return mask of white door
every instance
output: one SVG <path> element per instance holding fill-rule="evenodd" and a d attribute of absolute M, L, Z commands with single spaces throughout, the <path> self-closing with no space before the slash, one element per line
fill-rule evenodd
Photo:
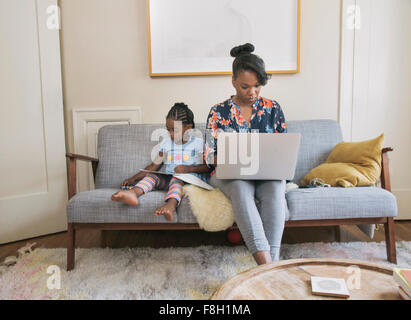
<path fill-rule="evenodd" d="M 0 178 L 0 244 L 66 230 L 67 177 L 66 172 L 64 127 L 61 80 L 59 30 L 53 29 L 52 15 L 56 13 L 56 0 L 0 0 Z"/>
<path fill-rule="evenodd" d="M 341 100 L 340 119 L 343 128 L 345 140 L 359 141 L 373 138 L 385 132 L 385 146 L 393 147 L 394 151 L 389 154 L 392 193 L 396 196 L 398 205 L 398 219 L 411 219 L 411 128 L 410 124 L 411 120 L 411 0 L 344 0 L 342 28 Z M 356 19 L 357 24 L 352 24 L 355 5 L 357 10 Z"/>

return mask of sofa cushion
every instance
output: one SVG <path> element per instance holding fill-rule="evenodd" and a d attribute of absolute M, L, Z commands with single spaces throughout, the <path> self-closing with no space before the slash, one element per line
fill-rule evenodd
<path fill-rule="evenodd" d="M 183 200 L 181 201 L 180 205 L 177 209 L 178 217 L 178 222 L 181 223 L 198 223 L 196 218 L 192 212 L 189 199 L 188 200 L 188 196 L 184 196 Z M 285 216 L 286 220 L 288 220 L 289 214 L 288 208 L 286 205 L 285 212 Z M 260 209 L 260 205 L 259 201 L 255 198 L 256 205 L 258 209 L 259 211 Z"/>
<path fill-rule="evenodd" d="M 151 154 L 156 146 L 159 146 L 159 141 L 154 137 L 152 137 L 153 132 L 158 129 L 165 129 L 165 124 L 134 124 L 132 125 L 110 125 L 102 127 L 99 131 L 98 136 L 98 146 L 97 151 L 99 162 L 95 182 L 96 189 L 101 188 L 119 188 L 124 180 L 137 173 L 139 170 L 144 168 L 152 162 Z M 195 128 L 205 133 L 205 124 L 196 124 Z M 159 171 L 165 171 L 163 166 Z"/>
<path fill-rule="evenodd" d="M 324 162 L 336 144 L 342 141 L 342 134 L 340 126 L 335 120 L 305 120 L 301 121 L 291 121 L 287 122 L 288 133 L 301 133 L 301 138 L 300 147 L 297 160 L 295 175 L 292 182 L 298 184 L 310 170 Z"/>
<path fill-rule="evenodd" d="M 158 141 L 151 141 L 151 134 L 154 130 L 163 127 L 160 125 L 110 125 L 100 128 L 98 135 L 98 144 L 97 151 L 99 162 L 95 182 L 96 189 L 101 188 L 119 188 L 124 180 L 137 173 L 140 169 L 144 168 L 151 163 L 151 152 L 154 146 L 158 144 Z"/>
<path fill-rule="evenodd" d="M 139 205 L 135 207 L 117 202 L 111 201 L 111 195 L 119 190 L 117 189 L 104 188 L 79 193 L 70 199 L 67 206 L 67 212 L 68 222 L 73 223 L 162 223 L 177 223 L 177 215 L 175 215 L 173 221 L 168 221 L 162 216 L 154 216 L 154 211 L 164 203 L 165 191 L 157 191 L 148 193 L 139 198 Z"/>
<path fill-rule="evenodd" d="M 299 189 L 292 190 L 286 193 L 286 197 L 289 210 L 289 220 L 306 220 L 329 219 L 360 218 L 385 217 L 395 217 L 397 214 L 397 205 L 395 197 L 393 194 L 379 187 L 359 187 L 347 188 L 333 187 L 327 188 L 317 187 L 319 188 Z"/>
<path fill-rule="evenodd" d="M 184 195 L 184 196 L 178 208 L 177 209 L 178 222 L 181 223 L 197 223 L 197 221 L 195 217 L 192 212 L 189 199 L 187 195 Z"/>

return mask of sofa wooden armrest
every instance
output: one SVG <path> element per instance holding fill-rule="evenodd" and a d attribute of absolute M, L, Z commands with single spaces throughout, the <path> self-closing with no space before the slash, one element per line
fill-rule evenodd
<path fill-rule="evenodd" d="M 381 172 L 381 178 L 380 176 L 381 182 L 381 187 L 386 190 L 391 192 L 390 178 L 389 165 L 388 152 L 394 151 L 392 147 L 387 147 L 382 149 Z"/>
<path fill-rule="evenodd" d="M 80 160 L 90 161 L 95 162 L 99 162 L 99 159 L 97 158 L 87 156 L 76 154 L 71 153 L 67 153 L 65 157 L 72 158 Z"/>
<path fill-rule="evenodd" d="M 86 161 L 90 161 L 92 166 L 94 180 L 95 178 L 97 169 L 99 161 L 99 159 L 92 157 L 81 155 L 71 153 L 67 153 L 66 156 L 69 160 L 69 164 L 68 191 L 68 198 L 71 199 L 76 193 L 76 161 L 79 160 Z"/>
<path fill-rule="evenodd" d="M 394 219 L 391 217 L 389 217 L 384 225 L 386 241 L 386 248 L 388 259 L 391 262 L 397 264 L 396 253 L 395 243 L 394 224 Z M 393 147 L 386 147 L 382 149 L 381 172 L 381 178 L 380 176 L 381 183 L 381 187 L 387 191 L 391 192 L 390 176 L 389 165 L 388 152 L 393 151 Z"/>

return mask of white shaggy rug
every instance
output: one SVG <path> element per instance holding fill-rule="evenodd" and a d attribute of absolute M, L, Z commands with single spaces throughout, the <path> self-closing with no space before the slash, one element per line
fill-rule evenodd
<path fill-rule="evenodd" d="M 231 277 L 256 265 L 252 257 L 244 246 L 229 247 L 225 246 L 203 246 L 190 248 L 164 248 L 160 249 L 148 248 L 103 249 L 99 248 L 76 250 L 76 262 L 75 269 L 69 272 L 66 271 L 66 249 L 35 249 L 33 252 L 19 258 L 15 265 L 7 267 L 0 266 L 0 299 L 172 299 L 208 299 L 216 289 Z M 352 242 L 350 243 L 309 243 L 289 245 L 284 243 L 281 250 L 281 259 L 308 258 L 340 258 L 360 260 L 392 266 L 386 259 L 385 243 L 365 242 Z M 411 242 L 397 242 L 397 254 L 398 266 L 411 268 Z"/>

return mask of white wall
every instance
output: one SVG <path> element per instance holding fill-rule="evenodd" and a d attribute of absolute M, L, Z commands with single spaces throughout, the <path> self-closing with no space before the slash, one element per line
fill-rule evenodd
<path fill-rule="evenodd" d="M 71 112 L 73 108 L 79 108 L 113 106 L 140 106 L 142 110 L 142 119 L 144 123 L 161 123 L 170 107 L 177 101 L 184 101 L 192 107 L 198 122 L 205 121 L 211 106 L 226 99 L 234 93 L 230 76 L 206 76 L 150 78 L 148 74 L 148 56 L 147 15 L 146 0 L 60 0 L 62 19 L 61 39 L 62 43 L 63 82 L 67 145 L 69 151 L 73 151 L 73 141 Z M 340 17 L 340 0 L 302 0 L 301 31 L 301 70 L 300 74 L 274 75 L 260 94 L 275 99 L 280 103 L 288 120 L 326 118 L 338 120 Z M 266 37 L 270 42 L 270 34 L 268 30 Z"/>

